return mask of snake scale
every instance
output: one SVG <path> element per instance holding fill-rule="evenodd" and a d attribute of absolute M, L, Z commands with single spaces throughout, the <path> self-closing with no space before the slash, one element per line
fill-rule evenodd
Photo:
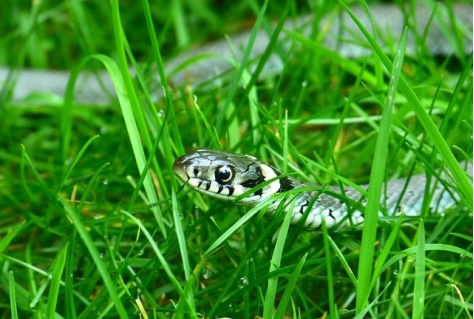
<path fill-rule="evenodd" d="M 293 199 L 295 204 L 290 205 L 288 200 L 284 209 L 287 213 L 292 209 L 291 223 L 296 224 L 301 221 L 306 229 L 315 230 L 321 228 L 323 221 L 328 228 L 340 228 L 352 225 L 361 226 L 364 218 L 360 205 L 365 206 L 367 199 L 356 189 L 348 186 L 344 186 L 343 197 L 340 187 L 323 187 L 309 184 L 292 177 L 283 175 L 280 171 L 252 156 L 210 149 L 200 149 L 190 154 L 179 157 L 174 163 L 174 172 L 178 178 L 194 190 L 220 200 L 233 201 L 239 205 L 252 207 L 265 200 L 269 200 L 268 213 L 273 215 L 282 201 L 282 197 L 272 200 L 275 195 L 303 188 L 315 189 L 296 192 Z M 380 217 L 389 216 L 398 216 L 402 213 L 406 216 L 419 216 L 422 208 L 423 197 L 427 180 L 426 174 L 417 174 L 408 179 L 403 178 L 387 182 L 381 200 L 381 206 L 385 208 L 379 213 Z M 430 203 L 430 213 L 443 212 L 457 204 L 460 199 L 452 187 L 446 187 L 433 177 L 430 183 L 430 190 L 432 197 Z M 244 197 L 236 200 L 240 196 L 263 183 L 267 184 Z M 468 174 L 472 175 L 472 164 L 463 164 Z M 350 205 L 345 198 L 353 202 L 359 203 L 359 207 Z M 447 180 L 447 174 L 443 173 L 440 177 Z M 369 185 L 361 185 L 362 189 L 367 189 Z"/>

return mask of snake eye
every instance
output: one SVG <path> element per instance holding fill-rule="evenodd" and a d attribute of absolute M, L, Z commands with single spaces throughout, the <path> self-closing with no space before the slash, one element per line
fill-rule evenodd
<path fill-rule="evenodd" d="M 231 182 L 234 176 L 234 174 L 233 169 L 229 166 L 220 166 L 222 167 L 218 167 L 215 172 L 215 178 L 218 183 L 223 184 L 227 184 Z"/>

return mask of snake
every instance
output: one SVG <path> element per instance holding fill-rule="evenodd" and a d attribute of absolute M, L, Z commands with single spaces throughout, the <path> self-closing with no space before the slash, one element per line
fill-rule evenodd
<path fill-rule="evenodd" d="M 273 214 L 283 200 L 274 195 L 304 188 L 319 188 L 282 174 L 277 169 L 250 156 L 214 150 L 204 149 L 177 159 L 174 165 L 174 171 L 179 178 L 193 189 L 221 200 L 232 201 L 240 205 L 253 206 L 267 199 L 271 202 L 268 211 Z M 416 42 L 421 40 L 421 33 L 431 54 L 445 56 L 453 55 L 461 59 L 472 52 L 472 4 L 461 4 L 450 5 L 451 13 L 442 3 L 434 7 L 418 4 L 411 9 L 416 10 L 416 22 L 411 20 L 406 50 L 408 54 L 416 53 Z M 167 80 L 177 87 L 190 84 L 195 87 L 214 83 L 213 79 L 233 70 L 234 66 L 229 61 L 242 61 L 245 54 L 245 49 L 253 36 L 251 30 L 231 37 L 232 46 L 226 39 L 191 50 L 166 61 Z M 301 220 L 306 228 L 317 229 L 325 222 L 328 227 L 361 224 L 364 220 L 362 210 L 354 208 L 340 198 L 345 197 L 364 206 L 366 201 L 361 191 L 351 187 L 323 189 L 318 191 L 299 191 L 292 206 L 287 204 L 286 211 L 293 207 L 292 222 L 297 223 Z M 53 71 L 18 69 L 0 66 L 0 96 L 11 96 L 9 103 L 15 105 L 43 103 L 30 98 L 38 92 L 62 97 L 71 74 L 67 71 Z M 373 54 L 372 50 L 360 45 L 361 33 L 348 13 L 343 11 L 327 15 L 319 21 L 317 30 L 321 31 L 322 46 L 345 58 L 356 58 Z M 420 214 L 422 194 L 426 180 L 424 175 L 417 175 L 407 179 L 401 179 L 387 183 L 386 197 L 381 200 L 388 215 L 404 214 L 410 216 Z M 385 50 L 391 49 L 384 39 L 398 38 L 407 22 L 402 9 L 394 5 L 371 5 L 369 16 L 364 7 L 356 6 L 351 9 L 365 28 L 383 31 L 384 36 L 377 39 Z M 115 89 L 106 71 L 94 73 L 82 72 L 75 87 L 75 102 L 79 104 L 108 105 L 113 102 Z M 261 74 L 262 78 L 280 73 L 283 68 L 281 56 L 285 56 L 300 43 L 283 31 L 278 38 L 282 55 L 271 54 Z M 455 192 L 440 185 L 435 187 L 430 207 L 432 211 L 443 211 L 460 201 Z M 284 24 L 284 31 L 298 30 L 304 38 L 311 39 L 314 34 L 314 16 L 301 16 L 294 20 L 289 18 Z M 255 62 L 263 55 L 270 42 L 270 33 L 262 29 L 255 34 L 255 44 L 249 52 L 249 62 Z M 153 100 L 161 100 L 161 79 L 155 78 L 149 92 L 158 92 Z M 261 183 L 266 183 L 251 195 L 235 200 Z M 459 43 L 452 43 L 450 33 L 460 34 Z M 361 189 L 366 190 L 369 185 L 361 185 Z M 249 63 L 249 68 L 256 67 Z"/>
<path fill-rule="evenodd" d="M 308 230 L 319 230 L 324 223 L 328 229 L 333 228 L 338 229 L 351 226 L 362 227 L 364 220 L 364 208 L 368 202 L 361 189 L 366 191 L 370 185 L 360 185 L 360 189 L 348 186 L 340 187 L 335 186 L 331 187 L 314 185 L 284 174 L 280 170 L 249 155 L 243 155 L 225 151 L 210 149 L 200 149 L 194 152 L 177 158 L 174 163 L 173 168 L 175 175 L 184 183 L 195 191 L 223 201 L 231 201 L 238 205 L 252 207 L 265 201 L 269 203 L 267 210 L 267 215 L 274 215 L 286 197 L 276 195 L 295 192 L 292 198 L 293 204 L 283 204 L 284 213 L 291 213 L 291 225 L 302 223 L 304 228 Z M 414 216 L 421 216 L 427 179 L 426 174 L 418 174 L 407 178 L 402 178 L 390 181 L 385 184 L 386 189 L 382 192 L 381 205 L 384 209 L 379 211 L 379 217 Z M 459 204 L 460 199 L 452 185 L 438 182 L 435 178 L 431 178 L 430 185 L 431 199 L 429 203 L 430 213 L 443 212 Z M 472 164 L 464 164 L 466 170 L 472 177 Z M 448 173 L 441 173 L 439 178 L 448 179 Z"/>

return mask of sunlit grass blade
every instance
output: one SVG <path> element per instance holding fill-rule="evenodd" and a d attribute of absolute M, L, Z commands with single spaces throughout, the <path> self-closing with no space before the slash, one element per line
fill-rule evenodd
<path fill-rule="evenodd" d="M 104 163 L 97 169 L 87 185 L 85 189 L 82 197 L 77 207 L 79 211 L 83 208 L 87 200 L 89 194 L 94 184 L 97 180 L 104 169 L 110 165 L 110 163 Z"/>
<path fill-rule="evenodd" d="M 113 20 L 113 28 L 115 37 L 118 59 L 118 66 L 113 61 L 104 59 L 103 62 L 113 80 L 131 142 L 138 168 L 141 174 L 146 174 L 144 181 L 144 187 L 150 202 L 158 202 L 157 194 L 149 172 L 146 166 L 146 159 L 142 142 L 142 138 L 147 149 L 151 151 L 153 149 L 152 144 L 152 140 L 146 128 L 146 124 L 140 106 L 132 81 L 125 54 L 124 35 L 120 19 L 120 15 L 118 1 L 111 1 L 112 14 Z M 161 232 L 166 237 L 167 233 L 159 206 L 154 206 L 152 210 L 156 219 Z"/>
<path fill-rule="evenodd" d="M 62 148 L 68 148 L 69 138 L 67 133 L 71 128 L 71 114 L 74 84 L 81 70 L 89 60 L 96 59 L 103 63 L 107 70 L 114 85 L 115 90 L 121 106 L 124 120 L 127 128 L 139 170 L 145 174 L 144 185 L 148 198 L 150 202 L 158 202 L 157 193 L 152 182 L 148 169 L 146 158 L 144 153 L 144 149 L 131 106 L 124 84 L 121 73 L 116 63 L 108 57 L 101 55 L 93 55 L 83 60 L 75 69 L 71 75 L 66 92 L 65 105 L 63 109 L 62 117 L 64 123 L 70 123 L 61 125 L 64 132 Z M 158 206 L 150 208 L 152 211 L 162 232 L 166 237 L 166 230 L 162 216 Z"/>
<path fill-rule="evenodd" d="M 155 30 L 156 30 L 148 1 L 142 0 L 142 4 L 145 20 L 150 41 L 153 55 L 157 67 L 165 97 L 166 103 L 166 110 L 165 117 L 163 118 L 158 117 L 158 121 L 161 125 L 161 130 L 164 134 L 163 143 L 165 143 L 165 149 L 164 156 L 170 161 L 172 157 L 171 148 L 173 146 L 178 154 L 181 154 L 184 150 L 180 131 L 174 110 L 171 96 L 172 96 L 171 90 L 168 83 L 168 74 L 166 74 L 163 60 L 157 36 Z M 175 138 L 173 139 L 169 138 L 168 125 L 171 127 L 171 130 Z M 171 145 L 167 145 L 169 140 L 173 144 Z M 181 12 L 177 12 L 178 15 L 181 15 Z"/>
<path fill-rule="evenodd" d="M 194 297 L 193 295 L 194 277 L 192 276 L 191 269 L 186 244 L 186 239 L 181 223 L 181 214 L 178 210 L 178 204 L 175 192 L 172 192 L 172 197 L 173 217 L 175 229 L 181 255 L 181 259 L 183 264 L 183 270 L 185 275 L 186 283 L 184 290 L 185 295 L 191 309 L 195 309 Z M 178 306 L 177 312 L 184 311 L 186 304 L 187 303 L 181 302 Z"/>
<path fill-rule="evenodd" d="M 291 295 L 298 281 L 301 270 L 306 260 L 307 254 L 305 254 L 298 263 L 293 271 L 290 275 L 289 280 L 286 286 L 279 304 L 273 317 L 276 319 L 281 318 L 285 318 L 285 312 L 290 300 L 291 300 Z"/>
<path fill-rule="evenodd" d="M 278 269 L 280 266 L 286 239 L 288 234 L 288 231 L 292 217 L 292 214 L 286 214 L 284 218 L 283 223 L 278 234 L 270 264 L 269 274 L 273 271 Z M 268 281 L 267 291 L 265 295 L 263 313 L 263 319 L 271 319 L 273 316 L 274 307 L 278 284 L 278 276 L 274 276 L 276 277 L 271 277 Z M 292 212 L 296 201 L 292 201 L 289 205 L 290 212 L 291 210 Z M 281 204 L 279 208 L 284 208 Z M 276 215 L 280 212 L 277 210 Z"/>
<path fill-rule="evenodd" d="M 407 33 L 405 29 L 396 54 L 391 72 L 391 79 L 387 95 L 386 102 L 383 108 L 379 134 L 377 140 L 375 149 L 374 160 L 371 172 L 365 215 L 365 220 L 363 228 L 360 259 L 358 273 L 357 300 L 357 312 L 359 313 L 365 306 L 369 298 L 374 254 L 378 215 L 380 210 L 380 198 L 382 198 L 382 185 L 384 177 L 385 168 L 391 123 L 391 118 L 392 114 L 403 62 L 404 51 L 406 46 L 406 39 Z"/>
<path fill-rule="evenodd" d="M 223 109 L 226 110 L 231 103 L 237 90 L 239 84 L 242 76 L 244 72 L 247 67 L 247 63 L 249 59 L 251 51 L 255 41 L 256 36 L 262 22 L 265 17 L 265 12 L 268 4 L 268 0 L 265 0 L 261 8 L 255 23 L 243 56 L 242 61 L 240 61 L 240 65 L 230 89 L 225 100 Z M 225 111 L 218 115 L 216 123 L 216 127 L 219 131 L 221 126 L 224 119 Z"/>
<path fill-rule="evenodd" d="M 392 229 L 389 236 L 385 242 L 381 252 L 377 259 L 370 286 L 370 289 L 373 289 L 375 287 L 377 280 L 382 273 L 381 270 L 392 250 L 394 244 L 397 238 L 401 223 L 403 219 L 400 217 Z"/>
<path fill-rule="evenodd" d="M 377 82 L 377 80 L 373 73 L 366 69 L 361 72 L 361 68 L 360 64 L 347 58 L 343 57 L 332 50 L 319 43 L 307 38 L 300 33 L 292 30 L 289 30 L 284 32 L 286 33 L 305 46 L 316 52 L 319 54 L 323 54 L 325 58 L 327 58 L 331 60 L 335 63 L 341 66 L 346 71 L 356 76 L 360 75 L 360 76 L 364 83 L 368 83 L 374 86 Z"/>
<path fill-rule="evenodd" d="M 71 173 L 74 169 L 78 162 L 81 158 L 84 153 L 93 141 L 100 137 L 99 135 L 96 135 L 92 137 L 85 143 L 69 166 L 67 171 L 65 173 L 60 183 L 58 188 L 60 189 L 68 178 Z"/>
<path fill-rule="evenodd" d="M 16 285 L 14 277 L 14 272 L 10 270 L 9 275 L 9 285 L 10 291 L 9 289 L 10 305 L 10 310 L 11 318 L 14 319 L 18 319 L 17 304 L 15 286 L 16 288 Z"/>
<path fill-rule="evenodd" d="M 74 297 L 74 272 L 75 266 L 74 253 L 74 249 L 68 249 L 68 255 L 66 260 L 65 269 L 65 312 L 67 318 L 76 319 L 76 301 Z M 69 247 L 75 247 L 77 231 L 74 228 L 71 232 L 69 240 Z"/>
<path fill-rule="evenodd" d="M 6 248 L 10 245 L 11 241 L 15 238 L 22 229 L 26 222 L 26 220 L 23 220 L 23 221 L 11 228 L 6 235 L 2 236 L 4 237 L 0 239 L 0 254 L 3 254 Z"/>
<path fill-rule="evenodd" d="M 196 97 L 195 97 L 193 105 L 194 106 L 193 111 L 193 112 L 198 114 L 201 120 L 201 122 L 197 122 L 197 117 L 195 118 L 197 126 L 201 123 L 203 124 L 206 130 L 207 134 L 206 139 L 210 140 L 210 145 L 215 148 L 219 149 L 220 147 L 219 138 L 220 137 L 215 134 L 215 132 L 208 121 L 207 117 L 206 116 L 202 111 L 199 105 Z"/>
<path fill-rule="evenodd" d="M 362 319 L 366 318 L 368 313 L 370 313 L 371 316 L 375 316 L 375 313 L 372 308 L 374 308 L 376 304 L 378 299 L 389 287 L 390 286 L 386 286 L 382 292 L 380 293 L 378 297 L 374 298 L 374 299 L 371 303 L 366 305 L 355 317 L 354 315 L 354 319 Z"/>
<path fill-rule="evenodd" d="M 423 318 L 423 314 L 425 309 L 425 271 L 426 267 L 425 252 L 425 233 L 423 220 L 420 220 L 420 224 L 418 228 L 418 234 L 417 251 L 415 257 L 415 277 L 413 299 L 413 313 L 412 318 Z"/>
<path fill-rule="evenodd" d="M 66 243 L 63 247 L 60 252 L 57 256 L 53 270 L 49 290 L 47 308 L 46 314 L 46 318 L 50 319 L 54 319 L 56 315 L 56 310 L 59 294 L 60 284 L 66 261 L 66 258 L 68 250 L 68 244 Z"/>
<path fill-rule="evenodd" d="M 443 244 L 425 244 L 425 251 L 442 251 L 452 253 L 458 255 L 464 256 L 464 257 L 472 259 L 474 257 L 471 252 L 456 246 Z M 394 256 L 387 260 L 381 269 L 382 272 L 387 270 L 390 266 L 397 262 L 401 259 L 416 254 L 418 248 L 416 247 L 411 247 L 403 250 L 399 252 Z"/>
<path fill-rule="evenodd" d="M 327 239 L 329 244 L 336 254 L 337 258 L 338 257 L 339 261 L 342 265 L 350 279 L 356 288 L 357 284 L 357 279 L 354 273 L 346 259 L 343 253 L 339 248 L 332 238 L 328 235 Z"/>
<path fill-rule="evenodd" d="M 322 231 L 323 229 L 323 236 L 325 256 L 326 263 L 327 283 L 328 295 L 329 309 L 329 313 L 332 319 L 338 317 L 338 313 L 335 302 L 334 285 L 334 280 L 331 260 L 330 245 L 331 240 L 328 234 L 328 231 L 326 225 L 326 223 L 323 219 Z"/>

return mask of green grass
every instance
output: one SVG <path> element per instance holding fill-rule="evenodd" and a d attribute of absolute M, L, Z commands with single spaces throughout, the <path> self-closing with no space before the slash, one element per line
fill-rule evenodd
<path fill-rule="evenodd" d="M 286 57 L 282 74 L 258 82 L 258 74 L 271 53 L 280 49 L 275 37 L 253 73 L 239 63 L 216 87 L 191 89 L 162 82 L 167 97 L 152 103 L 152 93 L 142 85 L 151 79 L 146 63 L 155 62 L 161 79 L 168 77 L 163 68 L 172 56 L 196 45 L 244 29 L 249 20 L 264 28 L 272 21 L 279 23 L 312 10 L 318 14 L 343 9 L 339 3 L 321 4 L 313 8 L 291 2 L 257 3 L 251 0 L 233 5 L 232 11 L 216 4 L 193 4 L 183 1 L 147 3 L 70 2 L 64 3 L 39 2 L 32 8 L 24 8 L 15 2 L 1 7 L 0 29 L 11 30 L 0 42 L 0 63 L 14 66 L 72 69 L 74 77 L 85 68 L 106 69 L 113 79 L 119 102 L 106 106 L 75 106 L 71 80 L 62 105 L 52 102 L 42 106 L 10 104 L 6 95 L 0 95 L 0 298 L 0 318 L 224 318 L 320 318 L 472 318 L 472 187 L 457 165 L 457 159 L 472 159 L 472 56 L 432 57 L 419 40 L 418 56 L 404 56 L 395 50 L 402 39 L 393 39 L 394 55 L 385 56 L 368 32 L 367 40 L 375 55 L 359 59 L 347 59 L 294 31 L 288 32 L 301 47 L 293 57 Z M 315 234 L 289 225 L 289 219 L 278 211 L 274 218 L 265 217 L 264 204 L 250 210 L 219 202 L 182 187 L 171 171 L 174 158 L 199 147 L 222 148 L 259 157 L 289 174 L 319 185 L 343 183 L 377 183 L 426 171 L 435 180 L 442 165 L 450 167 L 464 203 L 440 215 L 425 215 L 424 219 L 377 221 L 377 191 L 369 191 L 369 218 L 363 231 L 349 228 L 336 232 L 327 229 Z M 137 63 L 140 71 L 136 80 L 129 75 L 128 66 Z M 453 32 L 452 39 L 455 44 L 459 35 Z"/>

